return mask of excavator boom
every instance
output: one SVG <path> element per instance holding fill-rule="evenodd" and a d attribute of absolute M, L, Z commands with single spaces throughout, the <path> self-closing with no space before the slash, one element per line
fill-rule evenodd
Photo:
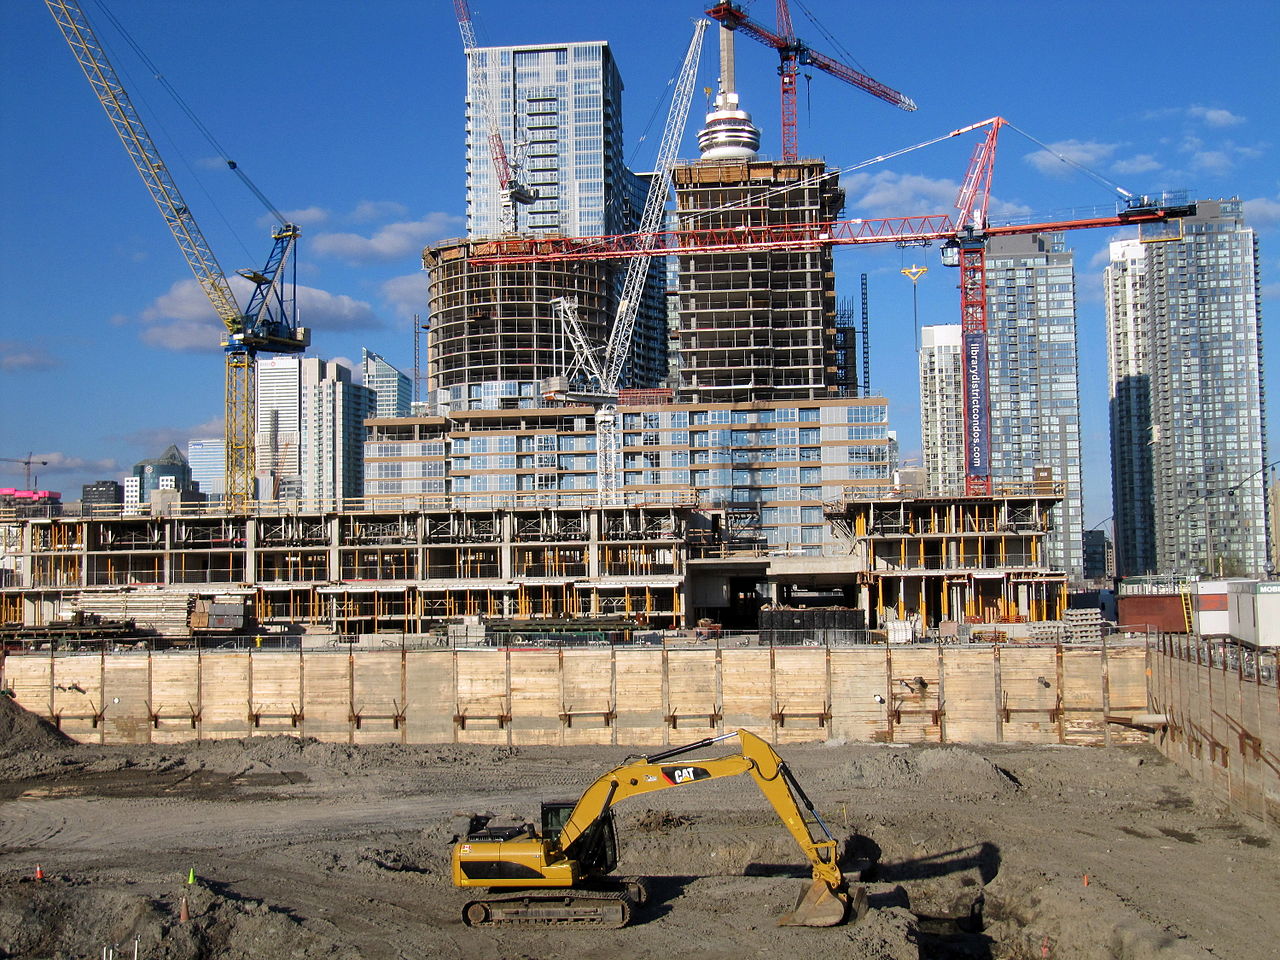
<path fill-rule="evenodd" d="M 800 847 L 811 865 L 813 880 L 800 897 L 795 908 L 778 921 L 783 925 L 830 926 L 842 923 L 848 916 L 850 901 L 847 884 L 838 862 L 839 845 L 782 758 L 761 738 L 743 729 L 651 755 L 634 758 L 600 776 L 560 818 L 544 804 L 542 833 L 529 826 L 500 829 L 489 828 L 483 823 L 453 850 L 453 873 L 455 886 L 484 886 L 493 889 L 537 888 L 538 895 L 472 902 L 464 910 L 464 921 L 471 924 L 508 920 L 533 921 L 581 921 L 598 903 L 599 917 L 591 921 L 619 926 L 625 923 L 631 907 L 617 893 L 599 892 L 617 862 L 611 808 L 629 797 L 719 778 L 749 774 Z M 721 756 L 692 758 L 688 755 L 736 738 L 741 751 Z M 551 889 L 566 891 L 592 891 L 578 896 L 551 895 Z M 864 899 L 858 896 L 860 917 Z"/>

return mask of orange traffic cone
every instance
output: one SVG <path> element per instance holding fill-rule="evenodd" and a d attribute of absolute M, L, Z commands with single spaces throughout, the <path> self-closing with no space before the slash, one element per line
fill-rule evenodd
<path fill-rule="evenodd" d="M 45 879 L 45 875 L 41 865 L 37 863 L 35 871 L 34 878 L 37 881 L 42 881 Z"/>
<path fill-rule="evenodd" d="M 187 898 L 184 896 L 180 898 L 179 911 L 179 922 L 184 924 L 190 921 L 190 916 Z"/>

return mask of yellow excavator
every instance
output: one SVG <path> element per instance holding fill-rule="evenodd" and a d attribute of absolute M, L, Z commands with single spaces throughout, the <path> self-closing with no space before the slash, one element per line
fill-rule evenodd
<path fill-rule="evenodd" d="M 611 807 L 629 797 L 713 779 L 750 774 L 811 863 L 813 880 L 800 896 L 794 908 L 779 919 L 779 925 L 832 926 L 845 922 L 852 908 L 848 885 L 838 862 L 838 844 L 782 758 L 762 738 L 742 729 L 650 755 L 634 757 L 594 781 L 576 802 L 543 802 L 540 832 L 532 824 L 489 826 L 490 817 L 472 817 L 466 837 L 455 844 L 452 856 L 452 877 L 456 887 L 521 893 L 469 901 L 463 908 L 463 922 L 469 926 L 510 922 L 531 923 L 574 923 L 618 928 L 628 924 L 634 907 L 642 906 L 648 895 L 642 879 L 610 876 L 617 866 L 617 843 Z M 740 752 L 693 760 L 686 755 L 737 738 Z M 866 889 L 859 887 L 852 896 L 854 916 L 859 920 L 866 911 Z"/>

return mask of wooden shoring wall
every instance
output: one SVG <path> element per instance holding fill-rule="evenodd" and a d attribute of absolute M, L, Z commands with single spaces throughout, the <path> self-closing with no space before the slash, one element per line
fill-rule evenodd
<path fill-rule="evenodd" d="M 1273 825 L 1280 825 L 1280 652 L 1274 650 L 1250 651 L 1166 633 L 1151 651 L 1149 671 L 1151 712 L 1167 717 L 1168 725 L 1159 730 L 1155 743 L 1162 753 L 1208 785 L 1218 797 L 1235 810 Z"/>
<path fill-rule="evenodd" d="M 0 682 L 24 708 L 52 720 L 77 740 L 102 743 L 157 742 L 285 734 L 338 742 L 676 745 L 743 726 L 781 743 L 833 739 L 868 742 L 1000 742 L 1097 744 L 1145 741 L 1148 733 L 1125 722 L 1147 710 L 1147 654 L 1142 646 L 877 646 L 856 647 L 648 647 L 297 651 L 270 650 L 129 652 L 96 655 L 28 654 L 0 658 Z M 1207 721 L 1185 721 L 1187 747 L 1231 739 Z M 1252 781 L 1234 782 L 1224 768 L 1220 784 L 1226 791 L 1253 793 Z M 1213 704 L 1243 694 L 1221 692 L 1222 671 L 1218 669 Z M 1213 767 L 1207 748 L 1196 746 L 1195 761 Z M 1271 751 L 1275 751 L 1275 689 L 1271 695 Z M 1240 721 L 1251 731 L 1258 726 L 1258 708 Z"/>

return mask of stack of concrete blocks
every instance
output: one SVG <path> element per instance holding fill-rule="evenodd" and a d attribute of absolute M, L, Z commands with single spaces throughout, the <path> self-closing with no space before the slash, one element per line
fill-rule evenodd
<path fill-rule="evenodd" d="M 1067 626 L 1061 621 L 1045 621 L 1031 625 L 1029 639 L 1035 642 L 1063 642 L 1067 634 Z"/>
<path fill-rule="evenodd" d="M 1074 642 L 1097 643 L 1102 641 L 1104 629 L 1104 622 L 1101 611 L 1097 609 L 1068 609 L 1064 614 L 1065 635 L 1062 639 L 1066 642 Z"/>

